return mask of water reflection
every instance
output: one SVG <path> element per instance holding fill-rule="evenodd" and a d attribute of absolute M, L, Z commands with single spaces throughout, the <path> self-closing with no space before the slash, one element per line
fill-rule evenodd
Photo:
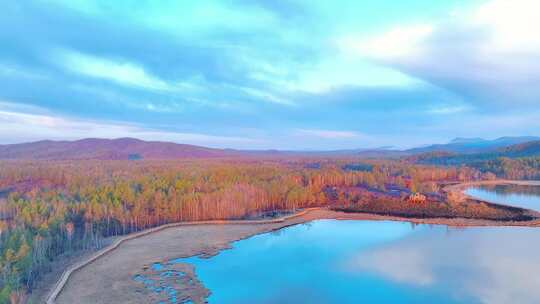
<path fill-rule="evenodd" d="M 451 229 L 444 226 L 411 225 L 407 223 L 389 222 L 319 220 L 306 225 L 298 225 L 275 232 L 259 235 L 234 243 L 233 249 L 224 251 L 209 259 L 194 257 L 163 262 L 168 265 L 163 271 L 173 267 L 194 266 L 198 278 L 211 292 L 208 303 L 398 303 L 540 303 L 540 263 L 537 256 L 540 246 L 540 230 L 533 228 L 485 228 Z M 169 297 L 170 303 L 189 301 L 190 297 L 185 290 L 167 291 L 175 297 Z M 145 280 L 147 286 L 155 286 Z"/>
<path fill-rule="evenodd" d="M 361 252 L 347 265 L 359 273 L 371 272 L 394 282 L 405 285 L 444 290 L 452 296 L 465 303 L 475 302 L 482 303 L 540 303 L 540 263 L 538 258 L 540 231 L 533 228 L 473 228 L 462 231 L 453 231 L 444 237 L 438 233 L 425 233 L 409 237 L 396 242 Z"/>
<path fill-rule="evenodd" d="M 467 194 L 480 199 L 492 202 L 520 207 L 540 211 L 540 186 L 507 185 L 485 185 L 483 186 L 473 187 L 466 190 Z"/>

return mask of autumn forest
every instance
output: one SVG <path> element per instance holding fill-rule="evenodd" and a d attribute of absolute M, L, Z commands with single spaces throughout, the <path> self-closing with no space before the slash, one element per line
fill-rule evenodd
<path fill-rule="evenodd" d="M 270 217 L 303 208 L 321 206 L 353 212 L 369 212 L 387 214 L 401 210 L 400 216 L 458 216 L 469 217 L 482 216 L 505 219 L 508 214 L 505 210 L 475 207 L 471 209 L 466 205 L 451 205 L 441 188 L 446 184 L 466 181 L 496 178 L 494 173 L 469 167 L 440 167 L 412 164 L 402 161 L 360 161 L 353 159 L 253 159 L 230 159 L 167 161 L 5 161 L 0 164 L 0 225 L 0 265 L 2 269 L 0 303 L 21 303 L 41 277 L 50 270 L 51 262 L 66 254 L 103 247 L 108 238 L 172 222 L 224 219 L 238 219 Z M 407 197 L 414 193 L 422 194 L 427 200 L 419 204 L 408 201 Z"/>

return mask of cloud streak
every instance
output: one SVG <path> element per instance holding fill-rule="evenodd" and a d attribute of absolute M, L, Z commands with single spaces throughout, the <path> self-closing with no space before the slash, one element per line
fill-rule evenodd
<path fill-rule="evenodd" d="M 75 52 L 63 51 L 58 55 L 58 62 L 67 70 L 91 77 L 109 80 L 125 85 L 144 88 L 152 90 L 169 91 L 174 88 L 164 81 L 149 74 L 141 67 L 135 64 L 128 62 L 116 62 L 112 60 L 87 55 Z"/>
<path fill-rule="evenodd" d="M 366 138 L 366 136 L 354 131 L 349 131 L 327 130 L 319 130 L 303 129 L 299 129 L 295 132 L 301 136 L 309 136 L 327 139 L 350 139 L 354 138 L 358 139 L 362 138 Z"/>
<path fill-rule="evenodd" d="M 253 145 L 260 144 L 263 140 L 237 137 L 217 136 L 205 134 L 175 132 L 144 128 L 140 126 L 117 122 L 99 122 L 61 117 L 56 116 L 41 109 L 29 107 L 21 107 L 8 103 L 0 103 L 0 132 L 1 144 L 18 143 L 22 140 L 40 140 L 44 138 L 61 140 L 68 139 L 78 139 L 87 137 L 90 133 L 92 137 L 107 138 L 133 137 L 145 140 L 160 141 L 167 141 L 215 147 L 242 145 Z M 34 112 L 22 112 L 20 110 L 29 110 Z M 69 130 L 68 135 L 65 130 Z"/>

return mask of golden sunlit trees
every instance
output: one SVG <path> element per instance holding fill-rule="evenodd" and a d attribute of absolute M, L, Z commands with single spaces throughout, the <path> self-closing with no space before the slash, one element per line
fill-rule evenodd
<path fill-rule="evenodd" d="M 357 188 L 380 193 L 387 191 L 387 187 L 407 187 L 413 192 L 434 192 L 438 190 L 437 181 L 469 180 L 480 176 L 478 171 L 466 167 L 446 168 L 410 165 L 399 162 L 380 162 L 348 166 L 348 160 L 320 160 L 315 166 L 312 159 L 309 166 L 302 160 L 251 160 L 131 161 L 29 162 L 0 162 L 0 191 L 5 188 L 10 194 L 0 206 L 0 265 L 2 272 L 0 284 L 0 303 L 21 298 L 20 290 L 30 290 L 39 276 L 46 270 L 51 260 L 61 254 L 75 250 L 100 247 L 106 237 L 128 233 L 170 222 L 222 219 L 240 219 L 266 212 L 287 211 L 314 206 L 323 206 L 336 203 L 349 204 L 370 198 L 363 193 L 354 196 L 334 190 L 338 188 Z"/>

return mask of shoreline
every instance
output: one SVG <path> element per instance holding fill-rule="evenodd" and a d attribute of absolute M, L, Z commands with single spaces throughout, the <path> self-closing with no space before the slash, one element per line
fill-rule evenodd
<path fill-rule="evenodd" d="M 540 180 L 505 180 L 496 180 L 482 181 L 468 182 L 445 186 L 442 190 L 444 192 L 457 192 L 465 198 L 468 199 L 480 201 L 485 202 L 496 205 L 512 207 L 519 208 L 531 211 L 534 213 L 540 213 L 539 211 L 528 209 L 521 207 L 508 204 L 503 204 L 470 195 L 465 192 L 468 188 L 486 185 L 507 185 L 530 186 L 540 186 Z"/>
<path fill-rule="evenodd" d="M 507 226 L 540 227 L 540 219 L 519 222 L 458 218 L 412 218 L 364 213 L 349 213 L 333 211 L 323 207 L 306 209 L 294 214 L 280 218 L 267 220 L 210 221 L 176 223 L 163 225 L 121 237 L 112 244 L 95 253 L 90 258 L 68 267 L 47 297 L 46 303 L 71 303 L 75 300 L 81 303 L 99 303 L 122 302 L 145 303 L 154 296 L 137 287 L 131 278 L 153 262 L 196 256 L 209 257 L 229 248 L 231 243 L 263 233 L 274 231 L 290 226 L 322 219 L 348 220 L 399 221 L 415 224 L 444 225 L 451 227 L 496 227 Z M 468 187 L 486 184 L 503 184 L 540 185 L 539 181 L 518 181 L 496 180 L 456 184 L 444 187 L 443 191 L 463 191 Z M 197 295 L 207 295 L 208 290 L 201 284 L 189 291 Z M 115 271 L 102 280 L 106 273 L 118 267 L 126 259 L 130 260 L 123 271 Z M 203 297 L 193 303 L 204 303 Z M 193 281 L 197 284 L 198 280 L 193 272 Z M 159 247 L 164 247 L 162 252 Z M 156 244 L 156 248 L 150 245 Z"/>
<path fill-rule="evenodd" d="M 516 180 L 498 179 L 495 180 L 488 180 L 468 182 L 454 184 L 443 187 L 443 191 L 447 192 L 454 191 L 463 191 L 467 188 L 476 186 L 489 185 L 511 185 L 534 186 L 540 186 L 540 180 Z M 473 198 L 478 199 L 479 198 Z"/>
<path fill-rule="evenodd" d="M 241 220 L 237 221 L 231 220 L 200 221 L 194 222 L 183 222 L 166 224 L 126 235 L 118 238 L 111 244 L 99 250 L 98 250 L 87 259 L 79 262 L 72 265 L 62 272 L 60 279 L 55 283 L 46 298 L 45 303 L 50 304 L 54 304 L 57 298 L 62 291 L 72 274 L 81 269 L 89 265 L 98 259 L 108 254 L 127 241 L 132 240 L 152 234 L 169 228 L 185 226 L 208 225 L 252 225 L 263 224 L 280 223 L 296 217 L 300 217 L 308 212 L 312 209 L 306 209 L 296 213 L 275 219 L 265 220 Z"/>

